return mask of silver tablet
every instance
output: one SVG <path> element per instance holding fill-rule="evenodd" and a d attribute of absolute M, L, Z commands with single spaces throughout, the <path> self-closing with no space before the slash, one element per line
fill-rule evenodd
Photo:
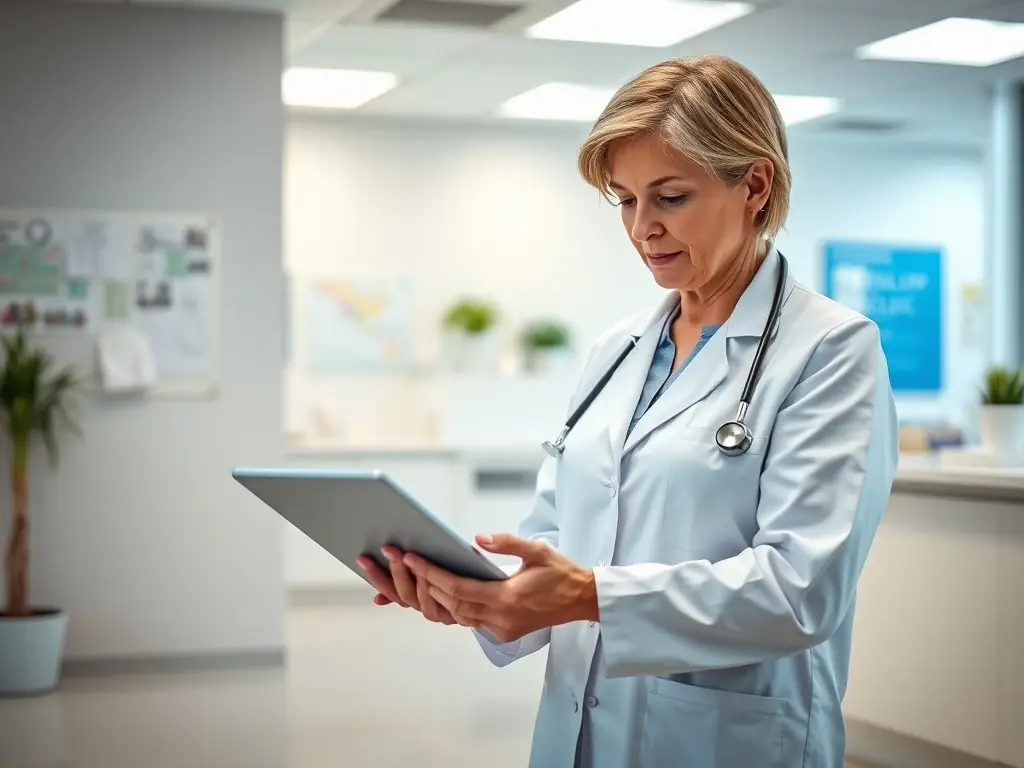
<path fill-rule="evenodd" d="M 393 545 L 404 551 L 413 552 L 458 575 L 484 580 L 506 579 L 508 575 L 485 555 L 439 520 L 381 471 L 268 468 L 236 468 L 231 475 L 243 486 L 366 581 L 366 575 L 356 561 L 362 554 L 371 557 L 387 571 L 388 563 L 381 550 L 384 545 Z"/>

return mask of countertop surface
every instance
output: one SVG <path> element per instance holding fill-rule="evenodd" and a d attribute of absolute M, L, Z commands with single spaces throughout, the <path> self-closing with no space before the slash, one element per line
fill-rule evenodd
<path fill-rule="evenodd" d="M 344 459 L 449 460 L 470 463 L 488 463 L 499 461 L 505 464 L 524 464 L 523 468 L 535 469 L 545 457 L 539 445 L 501 443 L 453 444 L 422 442 L 395 442 L 383 444 L 350 444 L 327 441 L 291 443 L 286 453 L 291 461 Z M 1007 467 L 955 464 L 935 454 L 906 454 L 901 456 L 899 470 L 894 486 L 895 492 L 951 495 L 974 498 L 993 498 L 1024 502 L 1024 466 Z"/>

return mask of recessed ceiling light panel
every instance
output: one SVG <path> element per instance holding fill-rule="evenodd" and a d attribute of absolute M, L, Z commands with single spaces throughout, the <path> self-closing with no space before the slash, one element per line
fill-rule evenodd
<path fill-rule="evenodd" d="M 353 70 L 297 68 L 291 68 L 285 72 L 282 81 L 282 100 L 289 106 L 337 109 L 353 109 L 363 105 L 395 87 L 399 80 L 393 73 Z"/>
<path fill-rule="evenodd" d="M 654 47 L 666 47 L 696 36 L 748 14 L 755 8 L 751 3 L 701 0 L 578 0 L 574 4 L 528 28 L 525 35 L 534 38 L 568 41 Z"/>
<path fill-rule="evenodd" d="M 511 118 L 544 120 L 573 121 L 591 121 L 597 118 L 615 93 L 615 89 L 606 89 L 574 84 L 553 82 L 545 84 L 514 97 L 503 103 L 498 110 L 499 115 Z"/>
<path fill-rule="evenodd" d="M 793 95 L 773 95 L 786 126 L 790 126 L 827 116 L 838 112 L 841 106 L 840 100 L 832 97 Z"/>
<path fill-rule="evenodd" d="M 1024 55 L 1024 24 L 965 18 L 949 18 L 862 46 L 855 51 L 860 58 L 869 59 L 984 67 L 1007 61 Z"/>

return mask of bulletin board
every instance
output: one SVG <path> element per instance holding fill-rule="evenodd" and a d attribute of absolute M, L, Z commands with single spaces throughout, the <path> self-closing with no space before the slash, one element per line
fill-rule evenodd
<path fill-rule="evenodd" d="M 157 370 L 156 393 L 213 395 L 219 384 L 220 352 L 219 284 L 221 267 L 219 223 L 214 216 L 201 214 L 119 213 L 78 210 L 0 209 L 0 329 L 10 329 L 24 322 L 34 333 L 78 336 L 90 344 L 105 330 L 131 327 L 146 335 L 152 348 Z"/>
<path fill-rule="evenodd" d="M 906 245 L 868 242 L 831 242 L 825 244 L 825 294 L 839 302 L 860 312 L 874 321 L 879 329 L 894 391 L 912 393 L 937 393 L 943 387 L 943 252 L 940 247 L 925 245 Z"/>

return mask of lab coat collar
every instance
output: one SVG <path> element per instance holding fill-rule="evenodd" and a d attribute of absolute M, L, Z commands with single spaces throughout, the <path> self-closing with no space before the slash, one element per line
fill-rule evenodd
<path fill-rule="evenodd" d="M 781 267 L 780 254 L 774 244 L 769 243 L 768 251 L 753 279 L 741 296 L 724 327 L 726 338 L 752 337 L 760 338 L 763 334 L 771 307 L 777 282 L 778 272 Z M 794 285 L 794 278 L 790 272 L 783 290 L 783 305 L 788 298 Z"/>
<path fill-rule="evenodd" d="M 628 378 L 628 395 L 624 400 L 626 407 L 616 418 L 609 435 L 616 455 L 624 455 L 659 426 L 688 409 L 708 395 L 724 381 L 729 372 L 727 349 L 729 338 L 761 337 L 772 304 L 780 263 L 778 250 L 772 245 L 750 284 L 744 292 L 728 321 L 712 337 L 681 373 L 678 378 L 641 418 L 629 436 L 625 435 L 630 415 L 638 399 L 660 336 L 661 324 L 678 303 L 678 294 L 674 291 L 660 303 L 656 311 L 646 318 L 642 329 L 638 327 L 640 340 L 634 353 L 636 360 L 624 378 Z M 792 289 L 793 281 L 790 275 L 784 288 L 783 303 Z"/>

